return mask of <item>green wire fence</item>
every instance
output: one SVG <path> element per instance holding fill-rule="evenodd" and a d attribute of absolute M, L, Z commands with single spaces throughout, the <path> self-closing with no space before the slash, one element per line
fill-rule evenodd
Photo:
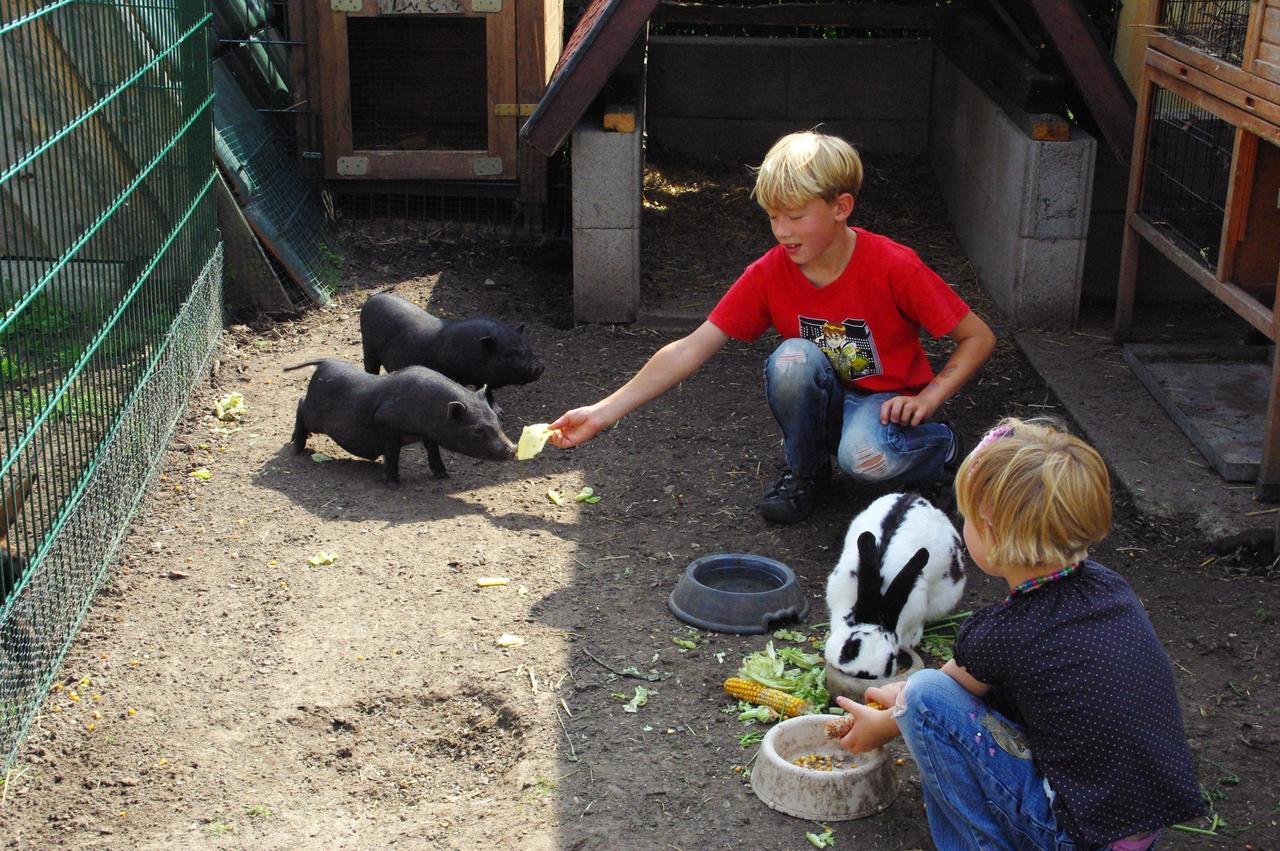
<path fill-rule="evenodd" d="M 125 534 L 146 485 L 155 472 L 193 384 L 202 377 L 221 331 L 221 253 L 215 203 L 206 0 L 0 0 L 0 366 L 0 539 L 0 747 L 7 771 Z"/>

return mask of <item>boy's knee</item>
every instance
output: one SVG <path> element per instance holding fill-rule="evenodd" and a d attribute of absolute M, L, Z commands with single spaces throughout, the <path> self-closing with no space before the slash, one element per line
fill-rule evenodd
<path fill-rule="evenodd" d="M 839 467 L 855 483 L 867 485 L 880 483 L 892 476 L 894 472 L 890 467 L 888 458 L 883 450 L 872 444 L 860 443 L 840 446 L 836 456 Z"/>
<path fill-rule="evenodd" d="M 961 687 L 951 676 L 938 669 L 927 668 L 910 675 L 903 691 L 901 699 L 908 712 L 926 711 L 954 696 L 954 689 Z"/>
<path fill-rule="evenodd" d="M 766 385 L 784 393 L 789 389 L 797 389 L 808 388 L 820 383 L 821 370 L 826 364 L 826 359 L 816 345 L 809 341 L 801 339 L 788 339 L 778 346 L 765 363 L 764 374 Z"/>

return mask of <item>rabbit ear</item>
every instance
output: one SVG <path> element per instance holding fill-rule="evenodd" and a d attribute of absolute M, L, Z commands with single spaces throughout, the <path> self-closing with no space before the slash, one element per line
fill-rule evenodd
<path fill-rule="evenodd" d="M 896 631 L 898 620 L 916 583 L 929 559 L 929 551 L 925 548 L 920 548 L 894 578 L 884 596 L 880 623 L 888 629 Z"/>
<path fill-rule="evenodd" d="M 33 471 L 26 474 L 15 489 L 5 495 L 3 502 L 3 511 L 0 515 L 0 544 L 7 543 L 8 532 L 10 527 L 19 517 L 32 490 L 37 474 Z"/>
<path fill-rule="evenodd" d="M 858 594 L 854 607 L 854 617 L 857 622 L 866 623 L 877 622 L 876 613 L 880 610 L 881 597 L 880 586 L 881 582 L 880 555 L 874 534 L 868 530 L 859 535 L 857 542 L 859 557 L 857 580 L 858 584 Z"/>

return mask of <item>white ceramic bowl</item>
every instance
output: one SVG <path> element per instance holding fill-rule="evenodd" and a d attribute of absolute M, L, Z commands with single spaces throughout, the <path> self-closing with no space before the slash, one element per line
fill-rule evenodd
<path fill-rule="evenodd" d="M 864 702 L 866 688 L 882 687 L 890 683 L 905 680 L 912 674 L 924 667 L 922 659 L 914 649 L 904 651 L 911 657 L 911 663 L 907 668 L 901 669 L 893 677 L 876 679 L 867 679 L 851 677 L 839 671 L 828 662 L 825 669 L 825 682 L 834 706 L 836 696 L 844 696 L 858 702 Z"/>
<path fill-rule="evenodd" d="M 751 772 L 751 786 L 756 795 L 771 808 L 795 817 L 823 822 L 859 819 L 883 811 L 897 796 L 898 783 L 891 759 L 883 748 L 859 754 L 846 752 L 825 733 L 825 725 L 834 715 L 807 715 L 781 721 L 766 734 Z M 832 757 L 851 767 L 826 772 L 797 766 L 793 760 L 808 754 Z"/>

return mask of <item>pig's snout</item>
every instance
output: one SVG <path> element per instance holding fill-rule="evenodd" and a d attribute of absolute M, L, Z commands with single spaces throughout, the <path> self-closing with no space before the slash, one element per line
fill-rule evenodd
<path fill-rule="evenodd" d="M 540 361 L 534 360 L 530 367 L 529 372 L 533 379 L 536 379 L 542 375 L 545 369 L 544 364 Z"/>

